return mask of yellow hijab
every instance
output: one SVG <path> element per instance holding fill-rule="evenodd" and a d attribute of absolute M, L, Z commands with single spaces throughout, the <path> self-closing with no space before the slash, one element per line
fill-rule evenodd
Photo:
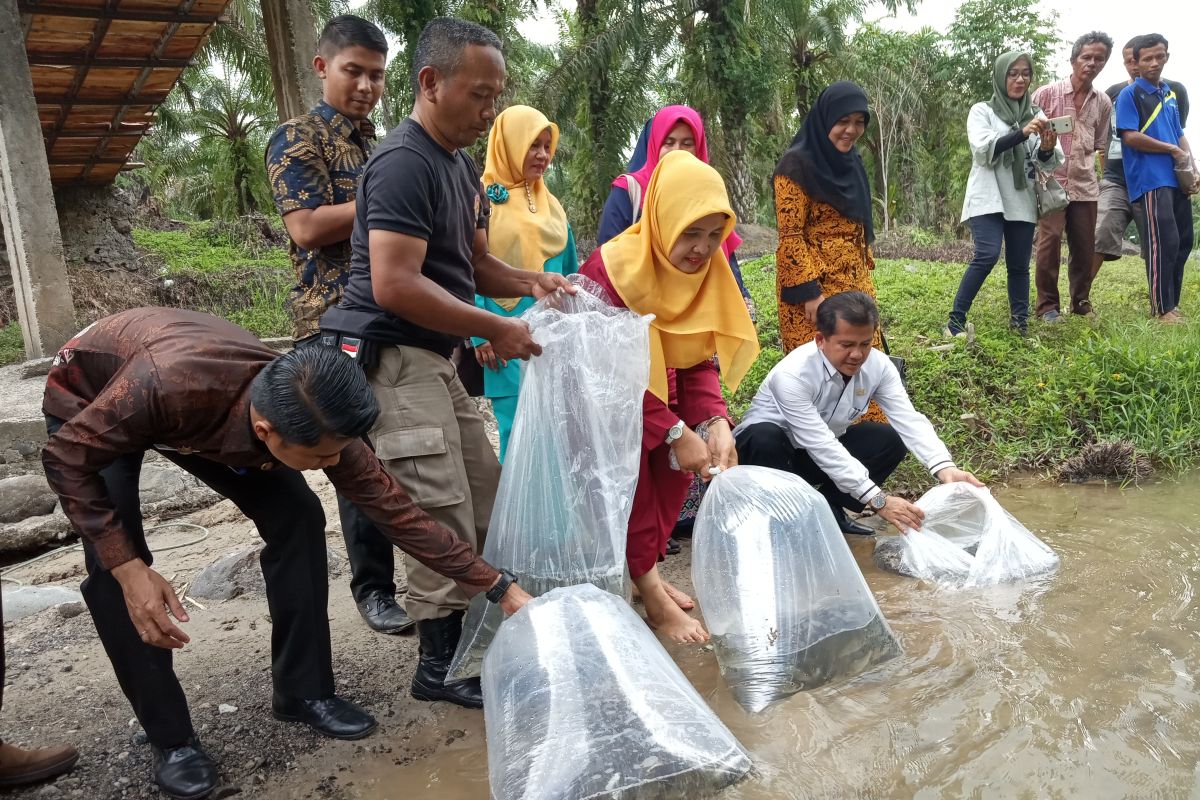
<path fill-rule="evenodd" d="M 483 178 L 485 188 L 497 184 L 509 192 L 507 200 L 500 202 L 493 198 L 488 235 L 490 253 L 514 267 L 536 272 L 543 271 L 545 262 L 563 252 L 568 240 L 567 218 L 561 204 L 550 192 L 541 177 L 528 188 L 536 210 L 531 212 L 526 194 L 523 168 L 526 156 L 535 140 L 549 127 L 551 134 L 551 160 L 559 142 L 559 128 L 541 112 L 529 106 L 517 105 L 503 110 L 495 119 L 489 135 Z M 510 313 L 520 298 L 496 298 L 495 302 Z"/>
<path fill-rule="evenodd" d="M 610 280 L 625 304 L 639 314 L 655 314 L 650 331 L 650 390 L 666 403 L 668 399 L 667 368 L 689 368 L 717 355 L 725 384 L 734 391 L 758 356 L 759 348 L 756 332 L 724 252 L 717 246 L 708 263 L 692 275 L 672 266 L 668 254 L 679 237 L 694 222 L 716 212 L 727 216 L 722 241 L 733 231 L 736 220 L 722 179 L 714 169 L 685 151 L 674 151 L 663 157 L 649 179 L 640 220 L 601 247 L 601 255 Z"/>

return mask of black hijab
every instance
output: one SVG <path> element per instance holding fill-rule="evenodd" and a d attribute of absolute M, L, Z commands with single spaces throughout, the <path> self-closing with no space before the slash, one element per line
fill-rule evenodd
<path fill-rule="evenodd" d="M 774 174 L 787 177 L 795 182 L 812 198 L 830 205 L 844 216 L 863 225 L 867 244 L 873 242 L 872 203 L 867 175 L 857 145 L 848 153 L 841 153 L 829 138 L 829 132 L 839 119 L 854 112 L 865 113 L 868 124 L 870 119 L 867 96 L 859 86 L 849 81 L 837 81 L 822 91 L 791 144 L 778 163 Z"/>

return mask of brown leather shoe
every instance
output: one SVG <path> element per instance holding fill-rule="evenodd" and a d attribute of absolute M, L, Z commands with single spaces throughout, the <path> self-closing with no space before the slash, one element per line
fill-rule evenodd
<path fill-rule="evenodd" d="M 32 749 L 24 749 L 5 743 L 0 745 L 0 787 L 10 787 L 28 784 L 56 777 L 72 769 L 78 758 L 78 751 L 72 746 L 51 747 Z"/>

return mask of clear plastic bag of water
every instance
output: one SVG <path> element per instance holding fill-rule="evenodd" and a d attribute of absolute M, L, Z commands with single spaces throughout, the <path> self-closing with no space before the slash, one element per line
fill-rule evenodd
<path fill-rule="evenodd" d="M 642 405 L 649 378 L 649 318 L 609 305 L 599 284 L 578 274 L 569 279 L 580 289 L 574 296 L 559 292 L 536 303 L 523 317 L 544 353 L 524 364 L 517 410 L 482 557 L 493 565 L 513 571 L 523 589 L 536 596 L 556 587 L 587 583 L 624 596 L 625 588 L 627 524 L 638 477 L 643 423 Z M 448 678 L 458 680 L 479 675 L 483 656 L 504 614 L 480 594 L 472 600 Z"/>
<path fill-rule="evenodd" d="M 860 674 L 902 653 L 836 523 L 825 499 L 803 479 L 789 473 L 756 466 L 737 466 L 712 479 L 694 524 L 692 582 L 725 680 L 737 702 L 752 713 L 800 691 Z"/>
<path fill-rule="evenodd" d="M 529 603 L 501 627 L 485 657 L 482 678 L 491 795 L 494 800 L 583 800 L 590 797 L 641 800 L 709 798 L 744 777 L 753 767 L 748 754 L 698 694 L 636 612 L 623 599 L 587 584 L 553 590 Z"/>
<path fill-rule="evenodd" d="M 915 503 L 926 513 L 922 530 L 899 537 L 879 537 L 874 560 L 882 567 L 951 588 L 985 586 L 1017 581 L 1053 570 L 1060 563 L 1057 555 L 1000 505 L 989 490 L 962 482 L 934 486 Z"/>

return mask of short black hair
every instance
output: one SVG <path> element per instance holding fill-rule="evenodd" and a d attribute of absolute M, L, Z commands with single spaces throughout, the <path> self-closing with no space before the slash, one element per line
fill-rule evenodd
<path fill-rule="evenodd" d="M 379 416 L 380 408 L 362 369 L 354 359 L 335 348 L 317 345 L 308 345 L 294 350 L 268 363 L 252 382 L 250 392 L 252 405 L 272 426 L 287 443 L 302 446 L 316 446 L 324 437 L 357 438 L 369 432 Z"/>
<path fill-rule="evenodd" d="M 1132 38 L 1124 45 L 1123 50 L 1128 49 L 1132 50 L 1137 43 L 1140 36 L 1139 35 Z"/>
<path fill-rule="evenodd" d="M 1161 45 L 1169 51 L 1169 47 L 1167 39 L 1160 34 L 1152 33 L 1136 37 L 1132 44 L 1134 59 L 1140 59 L 1141 50 L 1152 48 L 1156 46 Z"/>
<path fill-rule="evenodd" d="M 817 328 L 826 337 L 832 336 L 836 331 L 838 319 L 848 324 L 856 327 L 869 325 L 873 328 L 878 327 L 880 319 L 877 306 L 872 296 L 860 291 L 848 291 L 832 295 L 818 306 L 817 317 Z"/>
<path fill-rule="evenodd" d="M 1084 46 L 1098 43 L 1106 46 L 1107 53 L 1106 57 L 1111 57 L 1114 46 L 1114 42 L 1112 38 L 1105 33 L 1100 31 L 1092 31 L 1078 38 L 1073 44 L 1070 57 L 1070 62 L 1073 63 L 1077 60 Z"/>
<path fill-rule="evenodd" d="M 317 43 L 317 51 L 324 56 L 330 57 L 349 47 L 357 46 L 386 55 L 388 51 L 388 44 L 385 36 L 379 28 L 369 21 L 357 16 L 348 14 L 333 17 L 324 27 Z"/>
<path fill-rule="evenodd" d="M 413 56 L 411 80 L 414 92 L 420 94 L 419 73 L 426 67 L 433 67 L 445 76 L 451 76 L 460 66 L 464 50 L 471 45 L 491 47 L 502 51 L 501 41 L 495 33 L 479 24 L 452 17 L 439 17 L 430 21 L 421 32 Z"/>

